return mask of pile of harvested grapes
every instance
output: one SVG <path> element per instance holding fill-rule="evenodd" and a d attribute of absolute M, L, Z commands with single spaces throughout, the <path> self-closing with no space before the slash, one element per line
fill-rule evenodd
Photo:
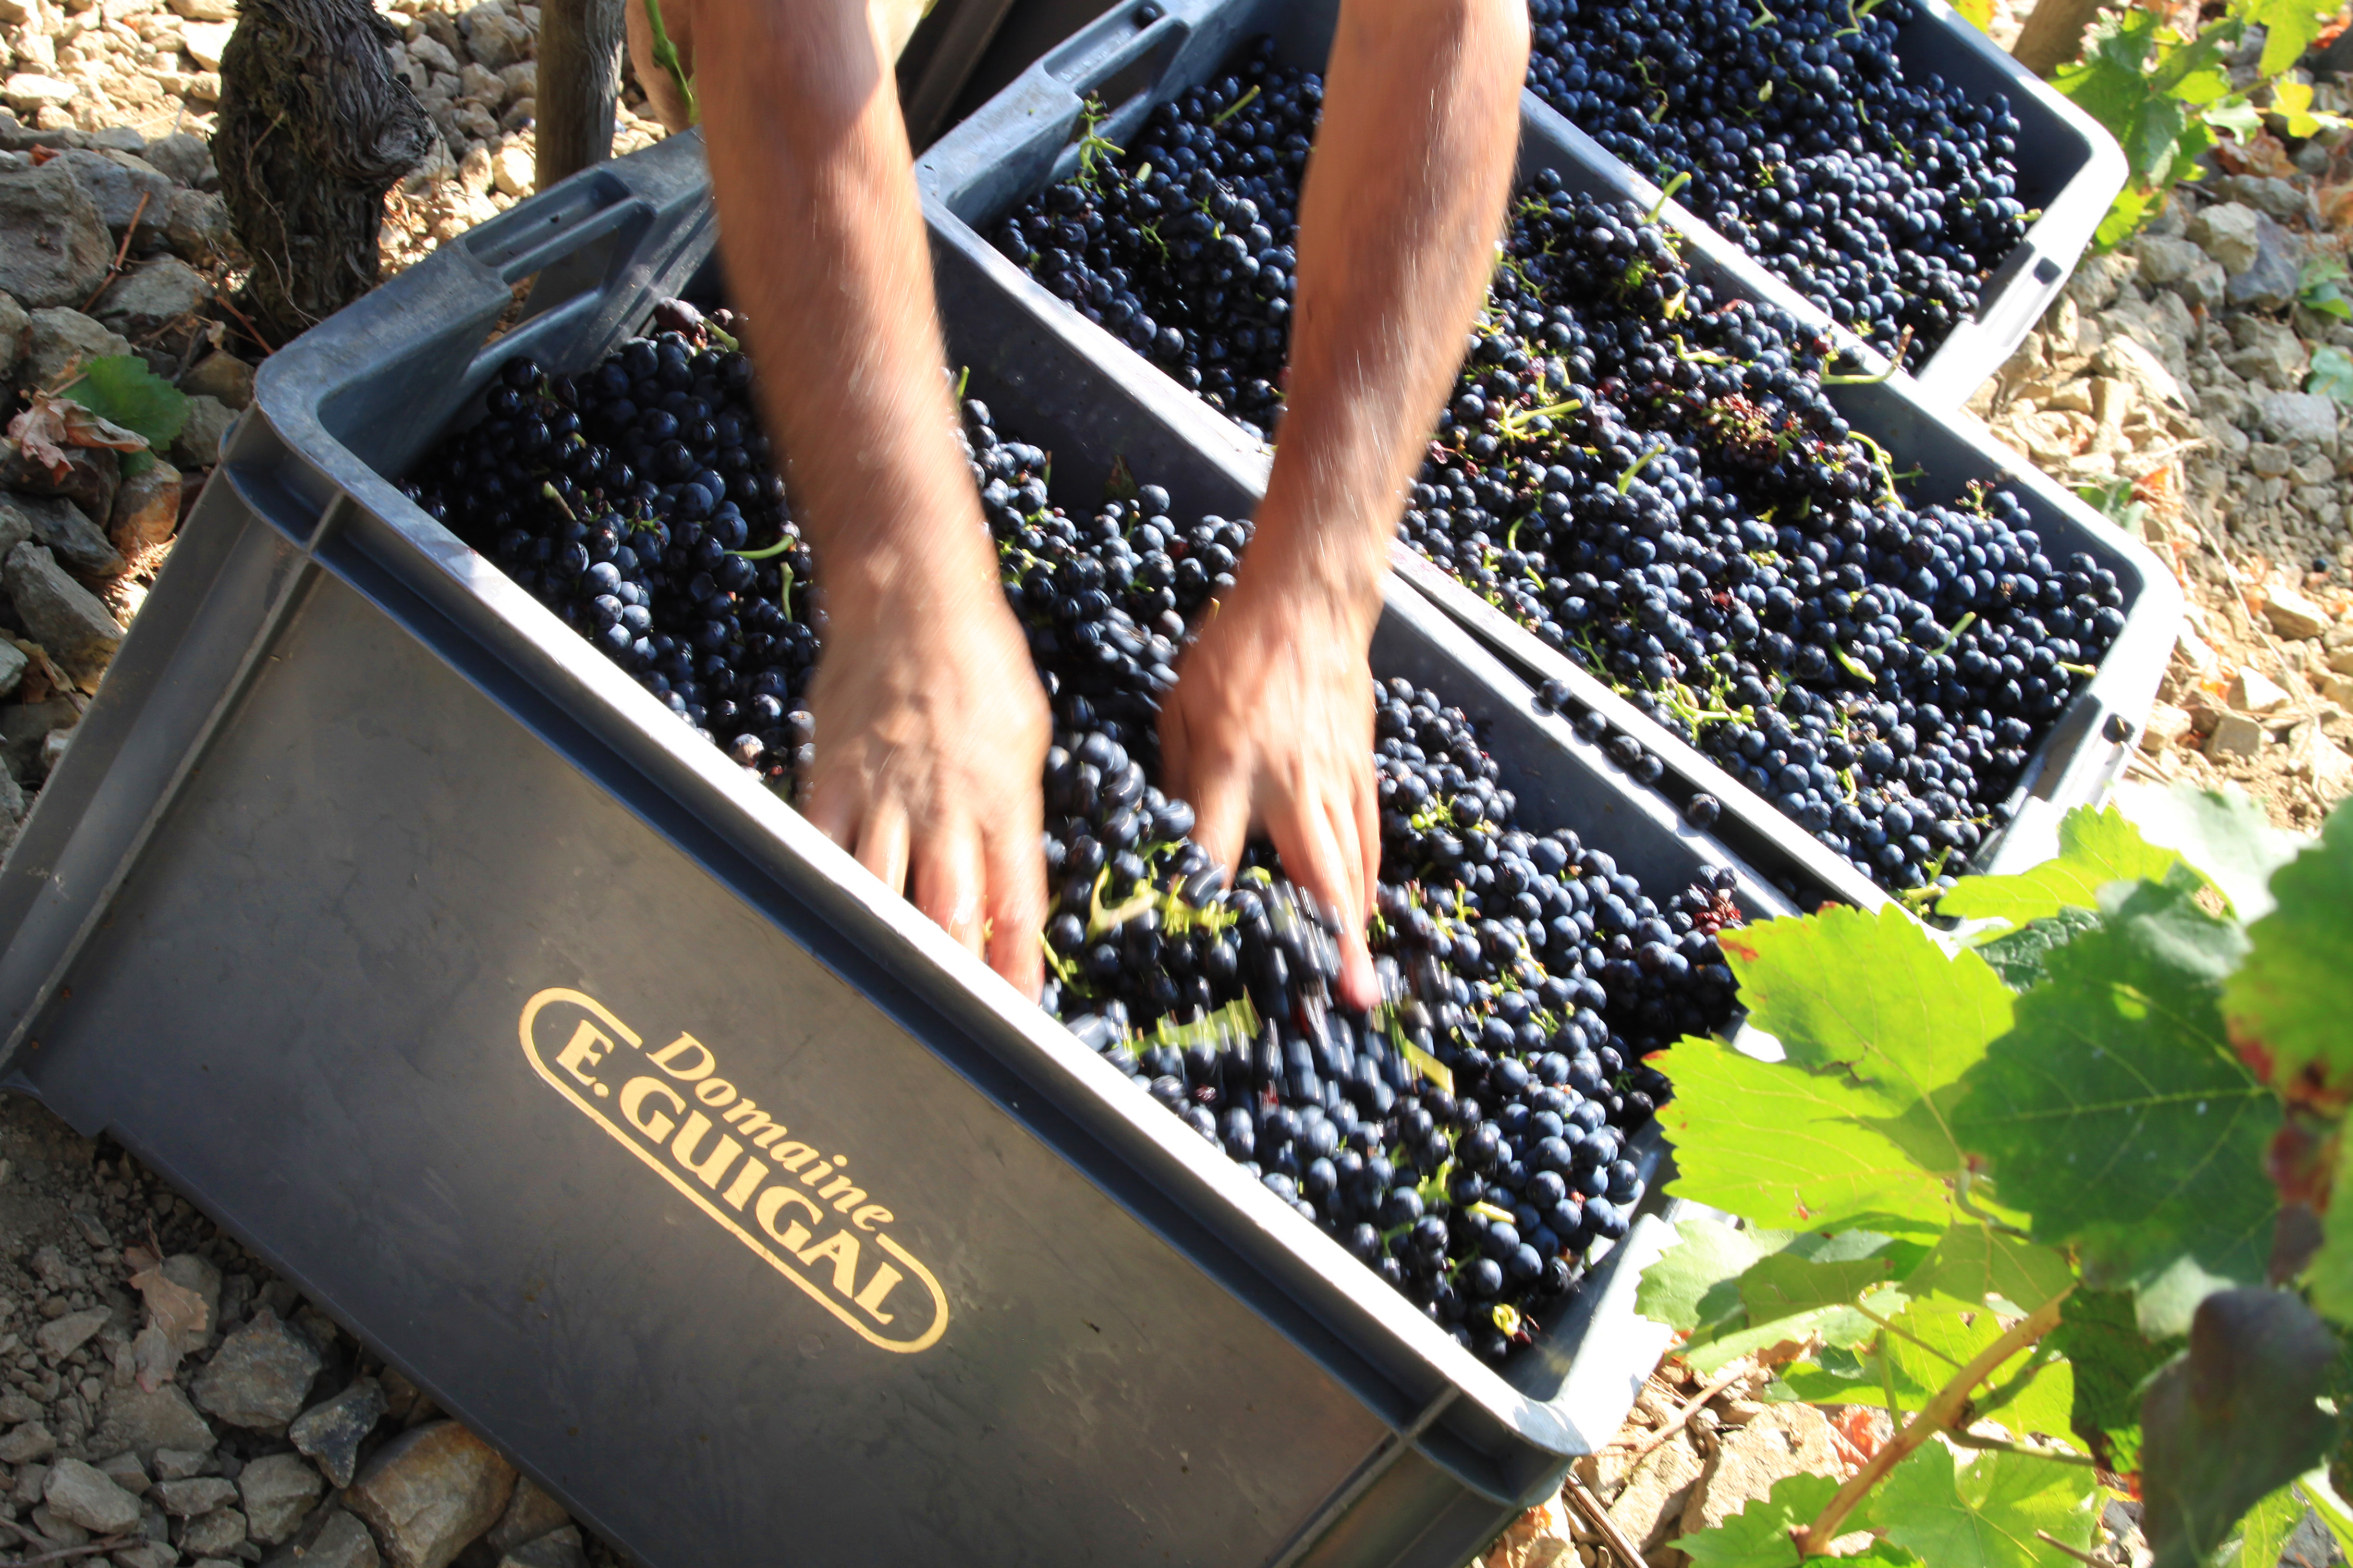
<path fill-rule="evenodd" d="M 1416 548 L 1681 734 L 1865 874 L 1899 891 L 1948 880 L 2000 826 L 2027 760 L 2124 625 L 2120 584 L 2086 555 L 2052 563 L 2015 496 L 1986 489 L 1954 503 L 1916 500 L 1883 450 L 1840 417 L 1826 397 L 1828 342 L 1774 308 L 1718 300 L 1683 267 L 1675 237 L 1635 208 L 1568 195 L 1548 172 L 1518 191 L 1476 345 L 1414 489 L 1405 535 Z M 1276 64 L 1263 41 L 1242 53 L 1233 73 L 1161 104 L 1124 156 L 1089 142 L 1080 174 L 1042 192 L 992 231 L 1000 249 L 1255 433 L 1279 422 L 1300 172 L 1322 89 L 1316 78 Z M 1646 784 L 1664 764 L 1588 712 L 1579 722 Z M 1896 0 L 1838 47 L 1884 55 Z M 1759 37 L 1810 37 L 1819 16 L 1799 10 Z M 1926 254 L 1905 231 L 1883 233 L 1874 255 Z M 2000 115 L 1963 114 L 1999 148 Z M 1718 804 L 1701 795 L 1686 809 L 1705 826 Z M 1966 157 L 1938 132 L 1936 156 Z"/>
<path fill-rule="evenodd" d="M 2023 239 L 2031 217 L 2017 198 L 2017 121 L 2001 94 L 1978 101 L 1932 72 L 1907 73 L 1894 48 L 1898 31 L 1916 16 L 1912 0 L 1677 1 L 1530 0 L 1533 42 L 1528 87 L 1638 173 L 1680 188 L 1683 204 L 1788 282 L 1797 293 L 1886 353 L 1909 338 L 1905 363 L 1915 370 L 1978 304 L 1981 285 Z"/>
<path fill-rule="evenodd" d="M 1821 393 L 1827 342 L 1774 309 L 1724 302 L 1682 268 L 1670 237 L 1632 209 L 1567 195 L 1542 175 L 1519 195 L 1476 345 L 1411 496 L 1405 533 L 1415 547 L 1614 686 L 1883 886 L 1904 890 L 1953 877 L 2000 824 L 2036 740 L 2051 728 L 2125 624 L 2116 577 L 2085 555 L 2049 561 L 2024 508 L 2009 491 L 1979 488 L 1959 502 L 1915 501 L 1883 448 L 1850 428 Z"/>
<path fill-rule="evenodd" d="M 1492 1363 L 1527 1342 L 1574 1292 L 1588 1247 L 1622 1236 L 1644 1186 L 1628 1143 L 1669 1089 L 1644 1054 L 1729 1020 L 1735 991 L 1714 933 L 1739 919 L 1726 872 L 1656 902 L 1597 845 L 1516 826 L 1517 805 L 1463 715 L 1437 692 L 1389 679 L 1376 689 L 1384 847 L 1373 942 L 1385 1000 L 1370 1016 L 1336 1005 L 1335 931 L 1258 845 L 1230 881 L 1189 838 L 1192 811 L 1157 789 L 1156 700 L 1170 686 L 1190 615 L 1231 580 L 1249 525 L 1184 513 L 1156 485 L 1071 511 L 1050 496 L 1045 451 L 994 430 L 986 406 L 966 401 L 962 418 L 975 479 L 1057 721 L 1045 776 L 1045 856 L 1055 893 L 1044 1004 L 1081 1037 Z M 591 374 L 552 376 L 513 361 L 485 396 L 482 420 L 442 443 L 406 489 L 742 764 L 786 794 L 813 728 L 802 703 L 818 650 L 807 619 L 810 568 L 754 416 L 748 363 L 723 335 L 732 319 L 670 303 L 659 339 L 634 339 Z"/>

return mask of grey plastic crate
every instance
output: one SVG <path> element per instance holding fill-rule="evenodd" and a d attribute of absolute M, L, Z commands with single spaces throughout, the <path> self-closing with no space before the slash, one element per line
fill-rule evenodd
<path fill-rule="evenodd" d="M 1978 101 L 2004 93 L 2020 122 L 2017 198 L 2026 209 L 2042 211 L 2020 245 L 1999 264 L 1982 289 L 1978 311 L 1955 328 L 1912 377 L 1921 398 L 1931 406 L 1957 408 L 2006 362 L 2063 287 L 2127 176 L 2126 159 L 2112 136 L 2085 112 L 2017 62 L 1943 0 L 1916 0 L 1924 14 L 1899 32 L 1895 50 L 1909 73 L 1935 72 Z M 1743 272 L 1753 294 L 1790 305 L 1797 297 L 1765 264 L 1743 254 Z M 1629 170 L 1646 205 L 1657 200 L 1656 170 Z M 1886 362 L 1841 325 L 1836 334 L 1873 368 Z M 1530 93 L 1537 110 L 1567 125 L 1570 121 Z M 1824 314 L 1808 303 L 1800 308 L 1809 319 L 1821 321 Z M 1597 143 L 1588 143 L 1596 155 L 1619 162 Z"/>
<path fill-rule="evenodd" d="M 120 1141 L 647 1568 L 794 1561 L 1393 1564 L 1454 1568 L 1614 1430 L 1666 1339 L 1630 1309 L 1638 1270 L 1662 1243 L 1656 1200 L 1533 1349 L 1495 1372 L 906 906 L 393 486 L 511 353 L 585 367 L 705 266 L 713 236 L 698 137 L 590 170 L 471 232 L 280 353 L 0 877 L 0 1006 L 7 1084 Z M 953 352 L 1006 428 L 1052 447 L 1065 493 L 1087 495 L 1121 457 L 1196 511 L 1246 508 L 1247 476 L 1199 448 L 942 248 L 939 277 Z M 1441 689 L 1477 717 L 1533 825 L 1573 826 L 1651 885 L 1679 886 L 1725 852 L 1615 779 L 1509 672 L 1407 587 L 1391 584 L 1375 663 Z M 705 1169 L 742 1099 L 847 1167 L 827 1206 L 748 1153 Z M 522 321 L 486 343 L 516 281 L 537 276 Z M 1760 917 L 1789 905 L 1747 873 L 1740 895 Z"/>
<path fill-rule="evenodd" d="M 1159 19 L 1142 23 L 1132 7 L 1106 14 L 926 153 L 918 164 L 935 231 L 1029 315 L 1095 361 L 1195 441 L 1220 447 L 1263 490 L 1269 452 L 1119 339 L 1080 315 L 988 244 L 980 232 L 1045 184 L 1075 172 L 1074 132 L 1084 96 L 1095 93 L 1112 111 L 1103 133 L 1118 142 L 1160 102 L 1216 73 L 1240 43 L 1267 33 L 1286 62 L 1319 66 L 1328 50 L 1336 0 L 1171 0 Z M 2053 852 L 2057 819 L 2068 807 L 2097 799 L 2121 767 L 2153 697 L 2181 611 L 2180 588 L 2154 554 L 1999 444 L 1970 416 L 1941 410 L 1909 377 L 1836 389 L 1832 396 L 1854 427 L 1889 449 L 1898 469 L 1921 468 L 1913 493 L 1930 500 L 1958 496 L 1971 479 L 1993 480 L 2020 493 L 2053 554 L 2084 551 L 2116 573 L 2127 595 L 2126 626 L 2089 684 L 2039 743 L 2011 802 L 2016 817 L 1978 868 L 2013 869 Z M 1828 896 L 1869 908 L 1885 902 L 1884 890 L 1697 750 L 1615 695 L 1607 685 L 1400 543 L 1393 553 L 1399 572 L 1528 676 L 1566 681 L 1581 706 L 1599 710 L 1666 762 L 1665 795 L 1678 801 L 1700 791 L 1716 795 L 1726 808 L 1715 831 L 1754 863 L 1788 879 L 1806 908 Z M 1524 94 L 1519 174 L 1551 168 L 1572 191 L 1653 204 L 1658 192 L 1531 94 Z M 1670 203 L 1661 220 L 1681 236 L 1686 262 L 1724 297 L 1765 298 L 1818 323 L 1823 318 L 1717 233 Z"/>
<path fill-rule="evenodd" d="M 1062 178 L 1061 144 L 1037 140 L 1040 125 L 1076 126 L 1079 98 L 1094 91 L 1113 110 L 1105 134 L 1121 142 L 1158 101 L 1212 76 L 1236 44 L 1261 32 L 1274 35 L 1286 61 L 1320 67 L 1327 50 L 1337 0 L 1156 0 L 1148 7 L 1124 0 L 1033 64 L 1022 77 L 927 150 L 922 163 L 928 188 L 977 228 L 975 211 L 1001 210 L 1045 182 L 1047 169 Z M 2126 177 L 2126 162 L 2113 138 L 2078 107 L 2029 72 L 1942 0 L 1917 0 L 1924 14 L 1898 34 L 1897 51 L 1909 68 L 1936 72 L 1978 99 L 2006 93 L 2021 123 L 2018 200 L 2041 216 L 1986 283 L 1976 315 L 1955 328 L 1911 380 L 1929 406 L 1957 407 L 2008 359 L 2062 289 Z M 1799 296 L 1775 273 L 1672 199 L 1662 221 L 1704 245 L 1749 298 L 1770 300 L 1831 330 L 1869 369 L 1884 368 L 1886 358 Z M 1650 208 L 1660 201 L 1660 185 L 1609 153 L 1532 91 L 1523 93 L 1524 125 L 1544 124 L 1546 141 L 1571 147 L 1593 183 Z"/>

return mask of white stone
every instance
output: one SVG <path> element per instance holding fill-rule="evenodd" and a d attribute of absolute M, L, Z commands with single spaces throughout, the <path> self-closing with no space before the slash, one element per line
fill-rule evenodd
<path fill-rule="evenodd" d="M 200 21 L 235 21 L 237 15 L 234 0 L 170 0 L 171 8 L 182 17 Z"/>
<path fill-rule="evenodd" d="M 431 71 L 454 76 L 459 71 L 459 65 L 453 54 L 439 41 L 427 34 L 405 46 L 412 58 Z"/>
<path fill-rule="evenodd" d="M 2261 750 L 2266 739 L 2263 727 L 2254 720 L 2237 713 L 2226 713 L 2220 716 L 2214 730 L 2208 738 L 2203 751 L 2209 758 L 2218 760 L 2231 756 L 2253 756 Z"/>
<path fill-rule="evenodd" d="M 2292 698 L 2287 690 L 2261 671 L 2252 667 L 2243 667 L 2233 677 L 2227 692 L 2227 697 L 2232 707 L 2243 712 L 2260 715 L 2269 713 L 2287 705 Z"/>
<path fill-rule="evenodd" d="M 32 72 L 19 72 L 9 76 L 0 86 L 0 93 L 13 109 L 25 111 L 36 111 L 44 107 L 61 106 L 79 97 L 80 89 L 71 81 Z"/>
<path fill-rule="evenodd" d="M 235 30 L 235 23 L 193 21 L 184 24 L 182 30 L 184 49 L 202 69 L 216 70 L 220 68 L 223 52 Z"/>
<path fill-rule="evenodd" d="M 2168 747 L 2178 744 L 2194 730 L 2194 717 L 2188 710 L 2170 704 L 2159 702 L 2153 705 L 2138 742 L 2143 751 L 2159 754 Z"/>
<path fill-rule="evenodd" d="M 2104 343 L 2097 356 L 2098 368 L 2105 374 L 2130 384 L 2140 406 L 2163 405 L 2186 410 L 2190 405 L 2177 378 L 2157 354 L 2130 337 L 2118 335 Z"/>
<path fill-rule="evenodd" d="M 535 184 L 535 153 L 532 148 L 518 142 L 509 142 L 492 157 L 493 184 L 498 190 L 511 196 L 521 197 L 532 194 Z"/>
<path fill-rule="evenodd" d="M 465 33 L 469 50 L 476 62 L 495 72 L 527 56 L 533 40 L 524 26 L 491 4 L 478 5 L 459 19 Z"/>
<path fill-rule="evenodd" d="M 2331 617 L 2317 603 L 2290 587 L 2274 587 L 2267 591 L 2264 608 L 2266 617 L 2276 635 L 2292 640 L 2317 637 L 2330 626 Z"/>
<path fill-rule="evenodd" d="M 2259 249 L 2257 237 L 2260 215 L 2253 208 L 2234 203 L 2223 203 L 2205 209 L 2191 221 L 2189 237 L 2234 276 L 2252 267 Z"/>
<path fill-rule="evenodd" d="M 2299 392 L 2280 392 L 2263 397 L 2261 404 L 2262 424 L 2278 440 L 2290 443 L 2299 442 L 2323 448 L 2333 448 L 2337 436 L 2338 405 L 2327 396 Z"/>

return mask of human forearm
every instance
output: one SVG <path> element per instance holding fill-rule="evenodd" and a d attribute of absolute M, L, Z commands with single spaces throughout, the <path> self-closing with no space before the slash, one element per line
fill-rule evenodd
<path fill-rule="evenodd" d="M 824 655 L 807 700 L 816 723 L 814 761 L 801 776 L 800 803 L 811 821 L 1020 987 L 1037 989 L 1045 897 L 1039 784 L 1050 722 L 1022 631 L 1005 603 L 970 472 L 956 445 L 919 203 L 891 76 L 863 0 L 702 0 L 697 8 L 697 70 L 731 286 L 745 312 L 771 426 L 786 455 L 792 510 L 812 543 L 826 616 Z"/>
<path fill-rule="evenodd" d="M 997 592 L 984 522 L 955 442 L 923 226 L 891 75 L 861 0 L 702 0 L 697 7 L 697 70 L 731 288 L 744 311 L 775 433 L 788 455 L 795 516 L 813 542 L 832 611 L 855 610 L 873 603 Z"/>
<path fill-rule="evenodd" d="M 1463 331 L 1476 313 L 1490 270 L 1516 145 L 1518 99 L 1529 46 L 1522 0 L 1345 0 L 1332 53 L 1323 120 L 1303 193 L 1297 289 L 1285 415 L 1251 570 L 1282 580 L 1283 593 L 1317 592 L 1368 639 L 1402 497 L 1461 360 Z"/>

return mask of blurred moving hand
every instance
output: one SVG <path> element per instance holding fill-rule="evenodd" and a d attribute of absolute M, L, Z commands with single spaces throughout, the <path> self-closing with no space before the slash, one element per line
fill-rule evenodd
<path fill-rule="evenodd" d="M 1271 837 L 1287 872 L 1342 925 L 1342 999 L 1361 1009 L 1378 999 L 1365 931 L 1380 856 L 1368 652 L 1405 491 L 1461 362 L 1463 338 L 1482 301 L 1516 151 L 1519 95 L 1530 46 L 1523 0 L 1344 0 L 1326 79 L 1324 113 L 1303 191 L 1288 399 L 1266 500 L 1234 589 L 1187 655 L 1161 723 L 1169 791 L 1195 804 L 1204 849 L 1230 867 L 1253 829 Z"/>

